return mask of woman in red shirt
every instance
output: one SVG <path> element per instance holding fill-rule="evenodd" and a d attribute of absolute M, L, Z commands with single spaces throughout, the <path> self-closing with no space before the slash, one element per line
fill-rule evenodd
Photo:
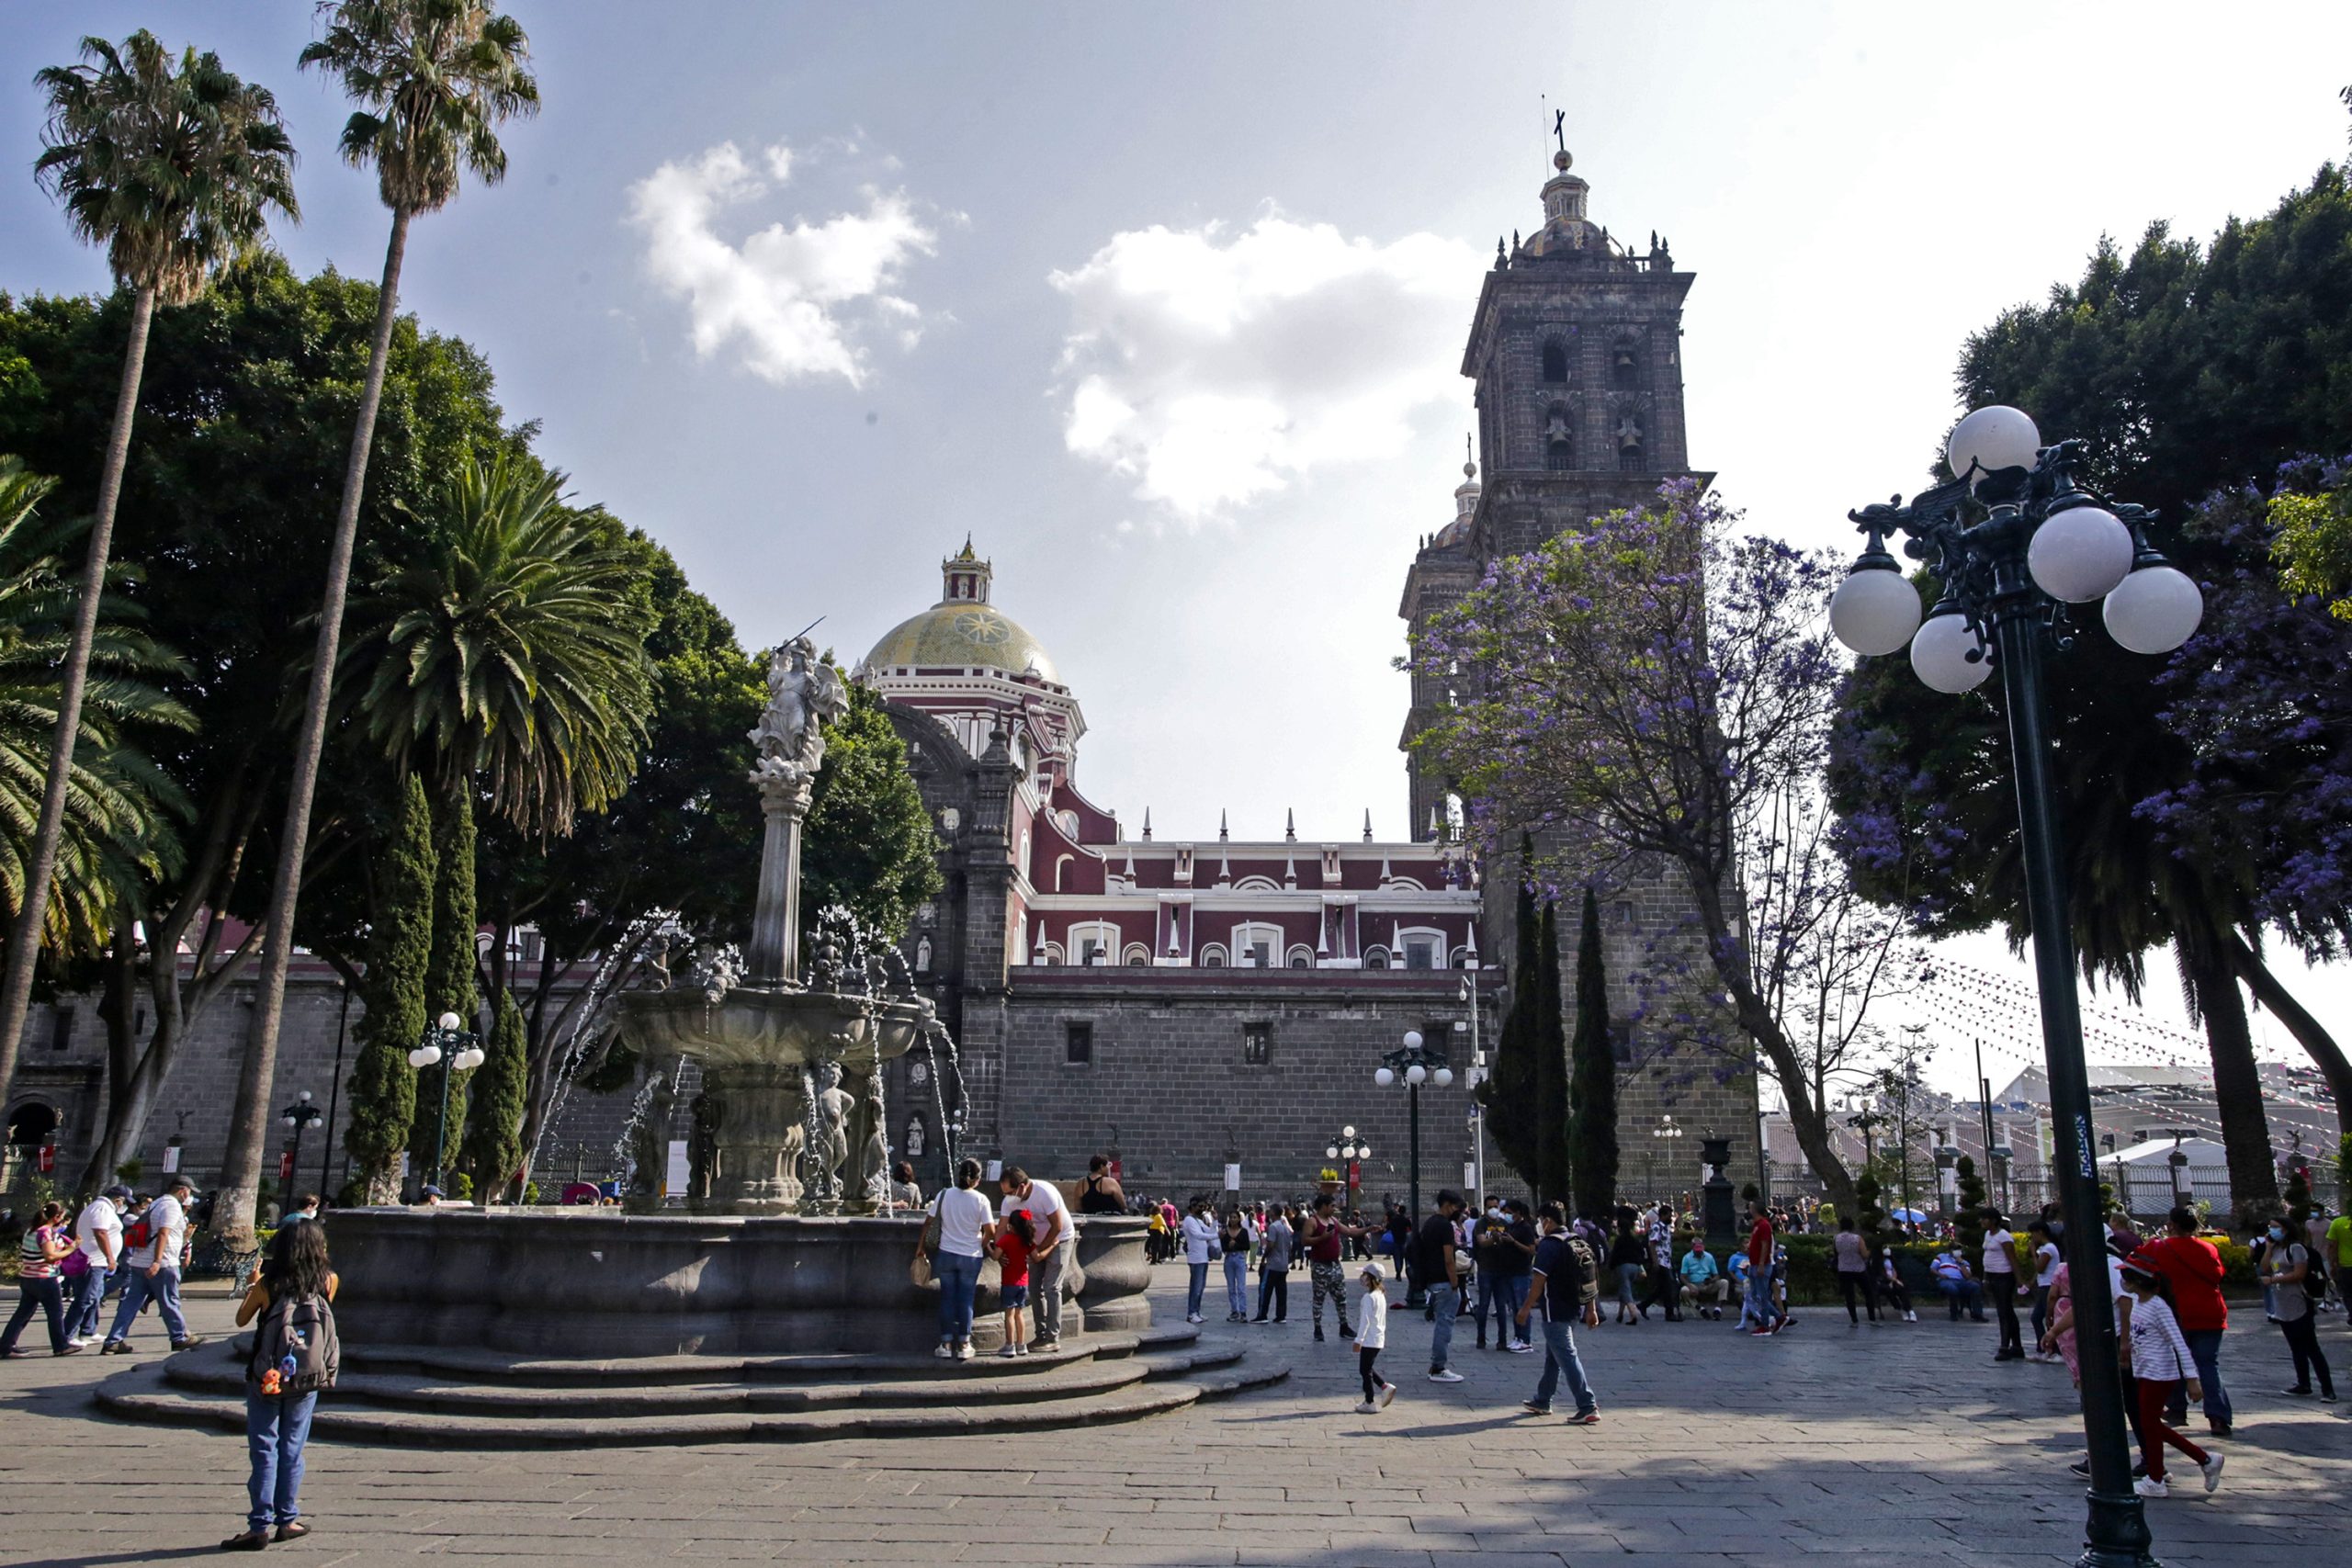
<path fill-rule="evenodd" d="M 2233 1425 L 2233 1409 L 2219 1374 L 2218 1358 L 2229 1319 L 2220 1287 L 2224 1269 L 2216 1247 L 2198 1235 L 2199 1217 L 2194 1210 L 2183 1204 L 2169 1212 L 2167 1235 L 2143 1244 L 2140 1249 L 2157 1265 L 2173 1298 L 2175 1314 L 2196 1366 L 2202 1393 L 2202 1409 L 2213 1435 L 2229 1437 Z M 2165 1419 L 2176 1426 L 2187 1418 L 2186 1387 L 2175 1393 Z"/>

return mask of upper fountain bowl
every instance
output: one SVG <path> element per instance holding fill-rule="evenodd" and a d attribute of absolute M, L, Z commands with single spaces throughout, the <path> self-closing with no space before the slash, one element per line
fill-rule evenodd
<path fill-rule="evenodd" d="M 933 1005 L 922 997 L 870 997 L 740 983 L 713 1000 L 707 993 L 690 986 L 660 992 L 630 993 L 621 998 L 624 1035 L 636 1049 L 654 1057 L 685 1057 L 710 1066 L 797 1066 L 831 1060 L 861 1074 L 908 1051 L 933 1020 Z"/>

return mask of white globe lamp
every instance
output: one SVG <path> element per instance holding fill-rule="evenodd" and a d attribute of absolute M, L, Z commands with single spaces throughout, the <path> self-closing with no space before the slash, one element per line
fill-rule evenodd
<path fill-rule="evenodd" d="M 1406 1077 L 1408 1084 L 1418 1086 L 1428 1079 L 1428 1070 L 1421 1065 L 1417 1063 L 1408 1066 L 1406 1073 Z"/>
<path fill-rule="evenodd" d="M 1374 1079 L 1376 1086 L 1384 1088 L 1390 1087 L 1396 1080 L 1394 1072 L 1385 1066 L 1375 1069 Z"/>
<path fill-rule="evenodd" d="M 445 1011 L 439 1018 L 437 1021 L 439 1029 L 445 1032 L 454 1032 L 458 1030 L 461 1021 L 458 1016 L 452 1011 Z"/>
<path fill-rule="evenodd" d="M 439 1046 L 427 1044 L 412 1050 L 408 1055 L 408 1059 L 413 1067 L 423 1068 L 437 1064 L 442 1055 Z"/>
<path fill-rule="evenodd" d="M 1368 1145 L 1357 1146 L 1356 1154 L 1360 1159 L 1369 1159 L 1373 1154 Z"/>
<path fill-rule="evenodd" d="M 2135 548 L 2130 530 L 2110 513 L 2097 505 L 2083 505 L 2052 513 L 2035 533 L 2028 548 L 2028 568 L 2035 582 L 2052 597 L 2067 603 L 2086 603 L 2102 597 L 2120 585 L 2132 569 Z"/>
<path fill-rule="evenodd" d="M 1454 1076 L 1449 1067 L 1438 1067 L 1433 1076 L 1435 1086 L 1442 1089 L 1450 1087 Z"/>
<path fill-rule="evenodd" d="M 1947 460 L 1955 476 L 1978 476 L 2009 468 L 2031 468 L 2037 464 L 2041 443 L 2034 422 L 2021 411 L 2003 405 L 1993 405 L 1972 412 L 1956 425 L 1948 439 Z"/>
<path fill-rule="evenodd" d="M 2103 610 L 2104 624 L 2119 645 L 2138 654 L 2163 654 L 2175 650 L 2187 641 L 2201 622 L 2202 596 L 2195 581 L 2166 563 L 2138 566 L 2107 596 Z"/>
<path fill-rule="evenodd" d="M 1327 1146 L 1327 1158 L 1335 1160 L 1340 1157 L 1340 1149 L 1336 1146 Z"/>
<path fill-rule="evenodd" d="M 1418 1031 L 1407 1031 L 1403 1037 L 1403 1044 L 1407 1050 L 1417 1050 L 1423 1044 L 1423 1035 Z"/>
<path fill-rule="evenodd" d="M 1866 557 L 1834 592 L 1829 607 L 1831 628 L 1840 642 L 1859 655 L 1876 656 L 1890 654 L 1905 647 L 1920 623 L 1921 608 L 1917 590 L 1894 567 L 1890 557 L 1884 566 L 1871 564 Z"/>
<path fill-rule="evenodd" d="M 1342 1137 L 1348 1139 L 1353 1139 L 1357 1134 L 1357 1130 L 1351 1125 L 1344 1125 L 1342 1129 Z"/>
<path fill-rule="evenodd" d="M 1938 613 L 1929 616 L 1911 640 L 1910 661 L 1920 680 L 1934 690 L 1950 694 L 1964 693 L 1982 683 L 1991 672 L 1991 660 L 1981 656 L 1972 660 L 1968 655 L 1983 650 L 1982 639 L 1956 607 L 1939 605 Z"/>

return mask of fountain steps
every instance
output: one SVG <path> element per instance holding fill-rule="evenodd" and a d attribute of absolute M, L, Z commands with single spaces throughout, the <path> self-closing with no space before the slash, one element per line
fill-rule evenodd
<path fill-rule="evenodd" d="M 1281 1381 L 1288 1369 L 1249 1367 L 1239 1348 L 1192 1345 L 1189 1334 L 1129 1337 L 1118 1354 L 1098 1357 L 1092 1345 L 1064 1357 L 976 1360 L 949 1369 L 925 1356 L 920 1367 L 861 1368 L 846 1375 L 797 1383 L 708 1381 L 718 1369 L 706 1366 L 697 1381 L 587 1384 L 450 1382 L 380 1370 L 349 1371 L 317 1411 L 312 1430 L 325 1438 L 409 1446 L 626 1446 L 744 1441 L 778 1441 L 1022 1431 L 1133 1420 Z M 232 1348 L 190 1350 L 117 1373 L 97 1387 L 96 1402 L 112 1415 L 140 1421 L 243 1430 L 243 1359 Z M 768 1358 L 767 1361 L 906 1362 L 906 1358 Z M 368 1359 L 378 1369 L 400 1363 L 402 1352 L 377 1350 Z M 1160 1340 L 1163 1347 L 1140 1354 L 1132 1340 Z M 654 1358 L 666 1364 L 695 1358 Z M 554 1371 L 577 1374 L 576 1363 Z"/>

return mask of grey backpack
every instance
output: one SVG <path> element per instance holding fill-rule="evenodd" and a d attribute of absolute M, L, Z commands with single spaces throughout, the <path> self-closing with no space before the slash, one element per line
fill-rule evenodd
<path fill-rule="evenodd" d="M 339 1371 L 339 1342 L 332 1305 L 322 1294 L 271 1302 L 256 1325 L 247 1370 L 247 1382 L 263 1385 L 271 1368 L 277 1370 L 279 1394 L 297 1395 L 333 1388 Z"/>

